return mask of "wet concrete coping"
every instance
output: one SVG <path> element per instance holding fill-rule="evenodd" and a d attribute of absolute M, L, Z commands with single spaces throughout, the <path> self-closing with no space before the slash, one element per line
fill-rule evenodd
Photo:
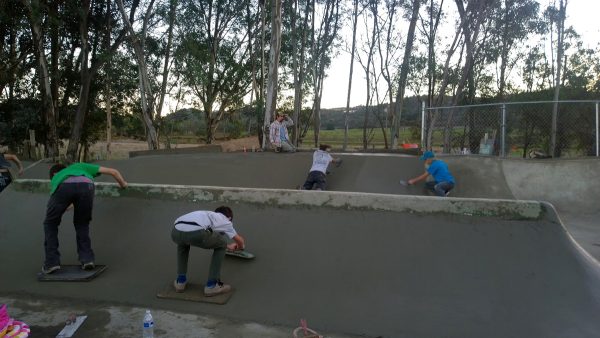
<path fill-rule="evenodd" d="M 148 150 L 132 151 L 128 153 L 130 158 L 143 156 L 164 155 L 194 154 L 195 153 L 207 153 L 222 152 L 222 148 L 221 145 L 203 145 L 205 146 L 194 147 L 174 148 L 166 149 Z"/>
<path fill-rule="evenodd" d="M 96 182 L 96 195 L 103 197 L 125 197 L 177 201 L 200 202 L 247 203 L 281 207 L 294 206 L 356 210 L 376 210 L 429 215 L 439 214 L 494 217 L 513 220 L 529 220 L 554 219 L 553 207 L 549 203 L 535 201 L 498 199 L 472 198 L 443 198 L 437 197 L 330 191 L 309 191 L 281 189 L 238 188 L 232 187 L 150 184 L 130 183 L 126 189 L 121 189 L 113 183 Z M 13 183 L 15 190 L 36 193 L 49 193 L 49 180 L 35 179 L 21 179 Z"/>

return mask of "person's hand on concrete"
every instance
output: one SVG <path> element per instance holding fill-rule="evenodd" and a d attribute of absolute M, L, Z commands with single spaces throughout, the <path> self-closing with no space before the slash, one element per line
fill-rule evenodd
<path fill-rule="evenodd" d="M 231 251 L 235 251 L 239 250 L 237 243 L 233 242 L 234 243 L 230 243 L 227 245 L 227 249 Z"/>

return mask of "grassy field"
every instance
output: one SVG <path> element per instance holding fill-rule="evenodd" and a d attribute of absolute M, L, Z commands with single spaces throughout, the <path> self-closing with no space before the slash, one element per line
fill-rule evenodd
<path fill-rule="evenodd" d="M 335 130 L 321 130 L 320 137 L 321 142 L 324 143 L 329 144 L 336 148 L 341 147 L 344 141 L 344 129 L 337 129 Z M 349 129 L 348 134 L 348 145 L 352 148 L 362 148 L 363 144 L 363 129 Z M 385 144 L 382 130 L 378 128 L 373 130 L 373 136 L 369 143 L 369 148 L 383 149 Z M 418 132 L 416 138 L 412 134 L 412 132 L 409 128 L 401 129 L 400 138 L 400 143 L 420 143 Z M 307 146 L 312 146 L 314 138 L 313 130 L 309 130 L 304 140 L 304 144 Z M 387 136 L 389 141 L 389 132 Z"/>

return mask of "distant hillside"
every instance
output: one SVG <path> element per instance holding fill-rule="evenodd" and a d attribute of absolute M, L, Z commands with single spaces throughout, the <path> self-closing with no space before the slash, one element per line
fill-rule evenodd
<path fill-rule="evenodd" d="M 323 129 L 339 129 L 344 127 L 345 115 L 345 108 L 335 108 L 331 109 L 321 109 L 321 125 Z M 404 107 L 401 118 L 401 125 L 411 125 L 419 122 L 421 117 L 421 104 L 417 97 L 411 97 L 405 99 Z M 365 112 L 365 106 L 351 107 L 348 116 L 348 124 L 350 129 L 362 128 L 364 124 Z M 370 112 L 368 122 L 368 127 L 380 127 L 378 120 L 373 114 L 377 114 L 384 122 L 388 112 L 388 104 L 376 107 L 369 107 Z M 390 121 L 387 122 L 389 126 Z"/>

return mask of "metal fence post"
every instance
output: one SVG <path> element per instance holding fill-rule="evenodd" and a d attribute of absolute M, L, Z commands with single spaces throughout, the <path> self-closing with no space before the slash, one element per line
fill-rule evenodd
<path fill-rule="evenodd" d="M 600 150 L 598 149 L 600 145 L 600 135 L 598 135 L 598 132 L 600 128 L 598 125 L 598 102 L 596 102 L 596 157 L 600 156 Z"/>
<path fill-rule="evenodd" d="M 506 143 L 506 104 L 503 103 L 501 107 L 501 115 L 502 120 L 501 125 L 501 157 L 505 157 L 506 155 L 506 151 L 505 147 Z"/>
<path fill-rule="evenodd" d="M 422 104 L 421 115 L 422 113 L 421 120 L 421 149 L 426 150 L 425 139 L 425 101 L 423 101 Z"/>

